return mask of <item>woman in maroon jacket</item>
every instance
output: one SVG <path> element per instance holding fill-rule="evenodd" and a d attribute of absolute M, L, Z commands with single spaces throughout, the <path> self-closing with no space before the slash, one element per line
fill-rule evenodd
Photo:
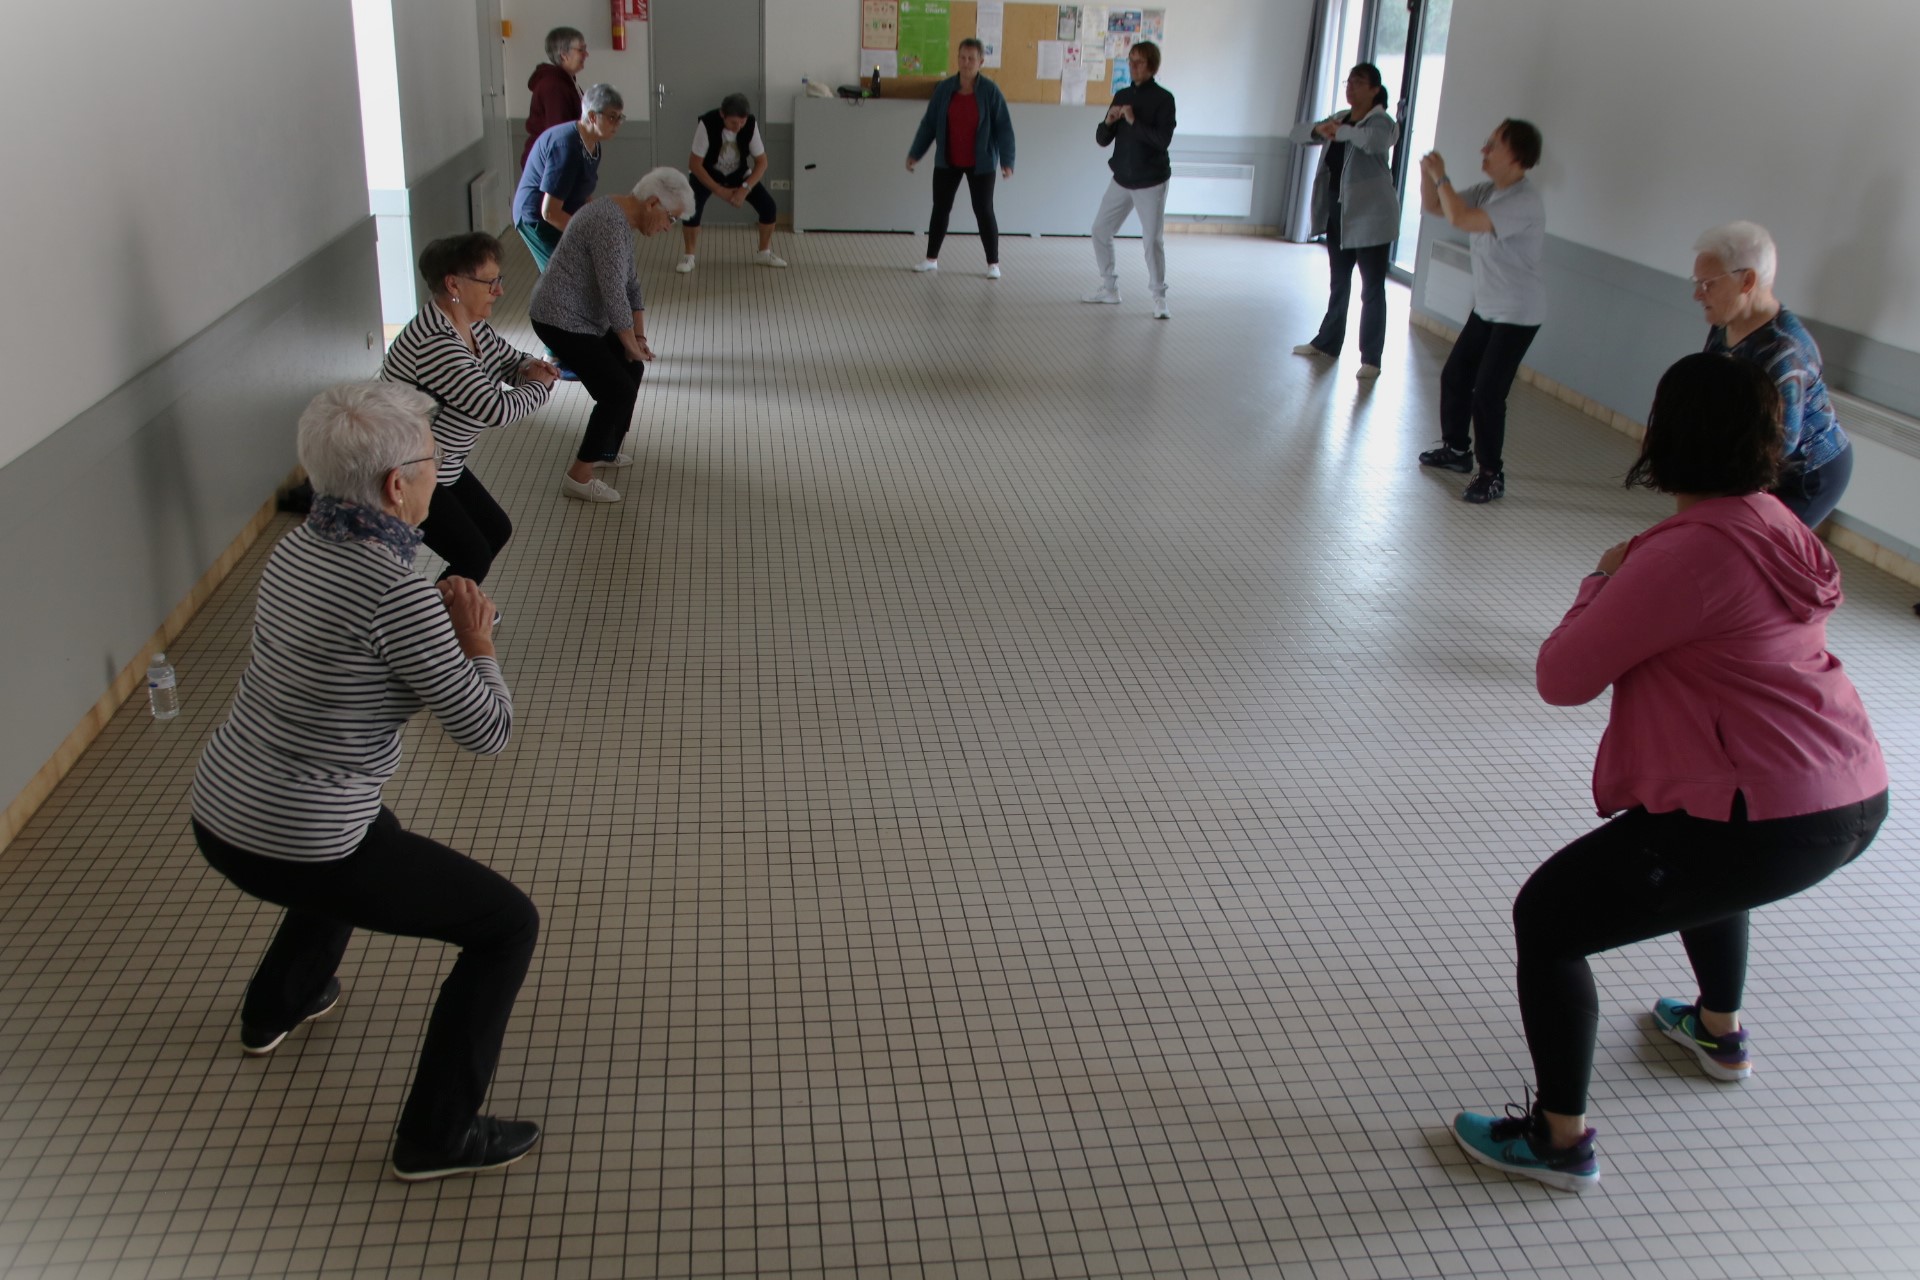
<path fill-rule="evenodd" d="M 577 29 L 561 25 L 549 31 L 545 43 L 548 62 L 536 67 L 528 82 L 531 98 L 526 126 L 527 136 L 520 159 L 523 167 L 533 143 L 543 131 L 556 125 L 579 120 L 582 110 L 582 95 L 576 79 L 587 59 L 588 52 L 584 35 Z"/>

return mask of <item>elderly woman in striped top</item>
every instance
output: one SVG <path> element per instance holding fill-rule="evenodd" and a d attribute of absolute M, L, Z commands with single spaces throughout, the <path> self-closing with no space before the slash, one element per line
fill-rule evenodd
<path fill-rule="evenodd" d="M 244 892 L 286 912 L 249 986 L 241 1009 L 240 1048 L 251 1057 L 270 1053 L 298 1026 L 331 1012 L 342 992 L 335 972 L 355 928 L 448 942 L 461 950 L 434 1007 L 409 1097 L 400 1115 L 391 1165 L 394 1176 L 411 1182 L 502 1166 L 522 1157 L 540 1137 L 538 1125 L 479 1114 L 538 934 L 538 914 L 524 892 L 482 864 L 402 826 L 380 795 L 399 763 L 403 725 L 424 705 L 455 743 L 479 754 L 496 754 L 509 740 L 513 706 L 491 644 L 493 606 L 473 581 L 453 577 L 433 586 L 411 570 L 421 524 L 433 497 L 438 454 L 428 425 L 435 405 L 425 394 L 387 382 L 336 387 L 317 396 L 299 421 L 299 456 L 317 491 L 311 516 L 276 545 L 261 576 L 251 650 L 227 719 L 214 733 L 197 768 L 190 799 L 195 838 L 207 862 Z"/>
<path fill-rule="evenodd" d="M 501 244 L 489 234 L 471 233 L 430 242 L 418 262 L 431 296 L 396 338 L 383 363 L 380 376 L 424 390 L 439 405 L 432 427 L 440 459 L 428 517 L 420 527 L 426 546 L 447 561 L 442 578 L 461 577 L 483 583 L 494 559 L 512 535 L 512 522 L 466 462 L 483 429 L 509 426 L 543 406 L 560 371 L 552 364 L 515 348 L 492 329 L 487 321 L 502 290 Z"/>

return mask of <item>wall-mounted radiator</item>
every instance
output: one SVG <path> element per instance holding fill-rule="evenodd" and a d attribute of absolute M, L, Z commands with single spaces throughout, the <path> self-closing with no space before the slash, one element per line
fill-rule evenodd
<path fill-rule="evenodd" d="M 1184 162 L 1176 161 L 1172 164 L 1172 175 L 1165 212 L 1169 215 L 1191 216 L 1248 217 L 1252 214 L 1255 168 L 1251 165 Z"/>

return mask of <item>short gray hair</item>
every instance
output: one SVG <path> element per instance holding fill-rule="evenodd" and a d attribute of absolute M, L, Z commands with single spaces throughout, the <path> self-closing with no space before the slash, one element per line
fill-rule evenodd
<path fill-rule="evenodd" d="M 422 430 L 429 430 L 435 410 L 434 399 L 410 387 L 382 380 L 341 384 L 319 393 L 301 415 L 298 425 L 298 456 L 316 492 L 376 510 L 382 509 L 385 477 L 393 470 L 420 457 Z"/>
<path fill-rule="evenodd" d="M 545 42 L 545 48 L 548 61 L 557 65 L 576 42 L 584 46 L 586 36 L 579 30 L 569 26 L 558 26 L 548 32 Z"/>
<path fill-rule="evenodd" d="M 620 93 L 607 83 L 597 83 L 587 87 L 582 96 L 582 114 L 610 111 L 624 111 L 624 101 Z"/>
<path fill-rule="evenodd" d="M 1771 234 L 1757 223 L 1742 220 L 1726 223 L 1713 228 L 1701 235 L 1694 245 L 1694 253 L 1714 256 L 1727 271 L 1752 270 L 1761 286 L 1771 290 L 1777 267 L 1777 250 Z"/>
<path fill-rule="evenodd" d="M 671 215 L 683 218 L 691 215 L 694 209 L 695 197 L 684 167 L 661 166 L 646 173 L 633 187 L 631 194 L 641 201 L 657 197 L 662 207 Z"/>

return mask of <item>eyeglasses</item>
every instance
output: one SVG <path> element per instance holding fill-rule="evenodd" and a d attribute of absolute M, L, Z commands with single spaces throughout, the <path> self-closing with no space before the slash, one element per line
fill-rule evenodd
<path fill-rule="evenodd" d="M 500 294 L 504 292 L 504 274 L 489 278 L 485 278 L 455 273 L 458 278 L 481 284 L 486 287 L 494 294 Z"/>
<path fill-rule="evenodd" d="M 443 451 L 441 447 L 436 445 L 432 453 L 426 456 L 405 461 L 397 465 L 393 470 L 401 470 L 422 462 L 434 462 L 437 466 L 443 459 Z"/>
<path fill-rule="evenodd" d="M 1739 268 L 1706 278 L 1688 277 L 1693 293 L 1697 295 L 1704 292 L 1711 285 L 1721 279 L 1741 274 L 1748 268 Z"/>

